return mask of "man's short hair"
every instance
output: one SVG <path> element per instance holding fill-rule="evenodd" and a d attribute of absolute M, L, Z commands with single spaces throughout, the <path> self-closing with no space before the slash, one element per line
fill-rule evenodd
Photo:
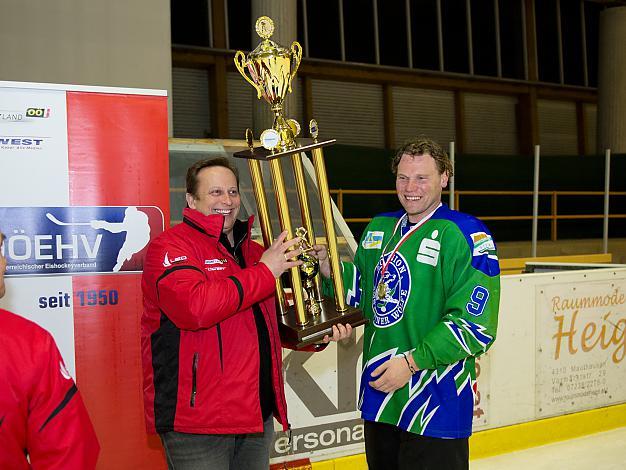
<path fill-rule="evenodd" d="M 186 192 L 195 197 L 198 184 L 198 180 L 197 176 L 200 171 L 205 168 L 218 166 L 226 168 L 232 171 L 236 178 L 238 188 L 239 186 L 239 174 L 237 168 L 225 157 L 215 157 L 213 158 L 205 159 L 198 161 L 188 168 L 186 179 Z"/>
<path fill-rule="evenodd" d="M 447 171 L 449 177 L 453 176 L 453 167 L 446 151 L 436 142 L 432 139 L 421 136 L 406 141 L 398 150 L 392 160 L 391 165 L 391 169 L 394 175 L 396 175 L 399 162 L 404 154 L 417 156 L 422 155 L 430 155 L 434 159 L 440 175 Z"/>

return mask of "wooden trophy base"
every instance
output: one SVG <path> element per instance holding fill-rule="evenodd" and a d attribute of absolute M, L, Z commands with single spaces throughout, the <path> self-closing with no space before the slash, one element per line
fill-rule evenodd
<path fill-rule="evenodd" d="M 279 331 L 283 344 L 294 349 L 300 349 L 304 347 L 320 341 L 327 335 L 332 335 L 332 326 L 336 324 L 350 324 L 353 328 L 357 326 L 365 324 L 368 320 L 364 318 L 362 311 L 356 308 L 348 306 L 346 311 L 342 313 L 337 312 L 334 300 L 325 297 L 321 305 L 321 313 L 315 317 L 307 316 L 308 324 L 300 326 L 297 322 L 295 309 L 292 305 L 285 316 L 278 315 Z"/>

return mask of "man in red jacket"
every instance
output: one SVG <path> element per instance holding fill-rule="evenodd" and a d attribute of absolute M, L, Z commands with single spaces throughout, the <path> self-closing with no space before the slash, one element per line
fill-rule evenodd
<path fill-rule="evenodd" d="M 251 239 L 252 218 L 245 223 L 237 219 L 241 201 L 237 171 L 225 157 L 199 161 L 188 169 L 186 194 L 187 206 L 183 212 L 183 222 L 161 234 L 148 246 L 143 275 L 144 312 L 142 318 L 142 347 L 144 374 L 144 404 L 148 431 L 160 433 L 170 469 L 268 469 L 269 451 L 274 434 L 273 415 L 287 430 L 286 405 L 282 372 L 281 344 L 278 333 L 274 295 L 277 278 L 288 269 L 299 265 L 297 239 L 285 241 L 286 231 L 266 250 Z"/>
<path fill-rule="evenodd" d="M 73 380 L 67 371 L 54 341 L 49 333 L 34 323 L 0 308 L 0 420 L 0 469 L 86 470 L 95 468 L 99 450 L 97 438 L 80 395 Z M 5 295 L 4 273 L 6 268 L 6 260 L 0 251 L 0 299 Z M 0 248 L 5 236 L 0 231 Z"/>

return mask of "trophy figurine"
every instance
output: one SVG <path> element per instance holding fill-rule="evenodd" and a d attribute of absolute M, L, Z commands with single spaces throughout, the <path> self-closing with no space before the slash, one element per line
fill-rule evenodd
<path fill-rule="evenodd" d="M 297 349 L 321 340 L 327 334 L 332 334 L 332 325 L 342 323 L 357 326 L 366 322 L 361 311 L 346 305 L 330 197 L 322 148 L 334 144 L 335 139 L 318 142 L 318 126 L 315 120 L 310 121 L 309 130 L 312 140 L 306 143 L 297 141 L 301 128 L 296 120 L 286 118 L 284 114 L 284 100 L 299 67 L 302 56 L 302 47 L 295 40 L 288 49 L 270 40 L 274 30 L 273 20 L 263 15 L 256 21 L 256 30 L 261 39 L 259 45 L 247 55 L 238 50 L 233 60 L 240 74 L 257 90 L 257 98 L 262 98 L 270 104 L 274 118 L 272 127 L 262 132 L 260 138 L 262 147 L 254 147 L 252 130 L 246 130 L 247 150 L 236 152 L 235 157 L 248 160 L 264 245 L 268 248 L 273 239 L 271 222 L 261 169 L 261 161 L 268 161 L 278 210 L 278 217 L 281 229 L 288 231 L 288 238 L 293 238 L 294 232 L 290 218 L 285 184 L 279 158 L 291 157 L 302 221 L 295 233 L 301 239 L 300 244 L 302 265 L 289 270 L 293 300 L 293 307 L 288 305 L 282 280 L 276 280 L 277 303 L 279 316 L 279 328 L 283 342 Z M 317 182 L 317 188 L 326 235 L 335 300 L 322 297 L 318 260 L 310 254 L 316 241 L 313 226 L 302 161 L 302 152 L 311 151 Z"/>
<path fill-rule="evenodd" d="M 311 314 L 314 318 L 321 313 L 320 303 L 324 300 L 319 296 L 319 291 L 316 287 L 315 281 L 316 277 L 319 273 L 319 263 L 317 259 L 309 253 L 313 250 L 306 237 L 308 231 L 303 227 L 296 228 L 296 236 L 300 238 L 299 248 L 303 252 L 297 257 L 304 263 L 300 266 L 300 270 L 304 283 L 304 289 L 307 295 L 305 302 L 305 308 L 306 312 Z"/>

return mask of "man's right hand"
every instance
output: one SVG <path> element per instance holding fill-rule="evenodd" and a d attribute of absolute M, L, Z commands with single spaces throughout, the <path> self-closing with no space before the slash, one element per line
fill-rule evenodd
<path fill-rule="evenodd" d="M 330 266 L 329 256 L 327 248 L 325 245 L 315 245 L 311 248 L 313 248 L 315 257 L 319 260 L 320 273 L 326 278 L 330 278 L 331 273 Z"/>
<path fill-rule="evenodd" d="M 303 261 L 296 259 L 301 253 L 301 249 L 289 250 L 300 242 L 300 238 L 296 237 L 289 241 L 285 241 L 287 235 L 287 231 L 283 231 L 280 235 L 263 254 L 260 260 L 267 266 L 276 278 L 289 269 L 301 265 Z"/>

